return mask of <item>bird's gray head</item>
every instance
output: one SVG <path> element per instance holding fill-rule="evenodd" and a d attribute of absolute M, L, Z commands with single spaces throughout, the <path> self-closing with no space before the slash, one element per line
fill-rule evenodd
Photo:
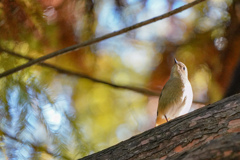
<path fill-rule="evenodd" d="M 184 63 L 180 62 L 175 59 L 174 60 L 174 64 L 171 70 L 171 77 L 179 78 L 188 79 L 188 73 L 187 68 Z"/>

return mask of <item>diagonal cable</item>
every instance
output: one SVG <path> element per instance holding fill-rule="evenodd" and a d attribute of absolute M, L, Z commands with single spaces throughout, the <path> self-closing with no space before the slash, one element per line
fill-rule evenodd
<path fill-rule="evenodd" d="M 153 18 L 136 24 L 125 28 L 118 31 L 113 32 L 97 38 L 90 40 L 86 41 L 82 43 L 67 47 L 57 51 L 41 57 L 30 61 L 24 64 L 6 71 L 0 74 L 0 78 L 2 78 L 9 75 L 24 69 L 33 65 L 41 62 L 54 57 L 71 51 L 87 46 L 91 45 L 96 43 L 113 37 L 127 32 L 141 27 L 146 25 L 168 17 L 178 13 L 192 7 L 197 4 L 202 2 L 206 0 L 196 0 L 176 9 L 159 16 Z"/>

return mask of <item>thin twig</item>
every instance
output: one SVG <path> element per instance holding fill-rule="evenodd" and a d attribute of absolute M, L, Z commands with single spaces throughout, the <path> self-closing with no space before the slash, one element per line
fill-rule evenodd
<path fill-rule="evenodd" d="M 9 75 L 24 69 L 33 65 L 41 62 L 59 55 L 78 49 L 82 47 L 88 46 L 96 43 L 113 37 L 127 32 L 141 27 L 146 25 L 168 17 L 178 13 L 187 9 L 201 2 L 206 1 L 204 0 L 197 0 L 171 11 L 159 16 L 153 18 L 136 24 L 129 27 L 127 27 L 118 31 L 113 32 L 105 35 L 101 37 L 96 38 L 88 41 L 68 47 L 65 48 L 41 57 L 30 61 L 24 64 L 6 71 L 0 74 L 0 78 L 2 78 Z"/>
<path fill-rule="evenodd" d="M 61 73 L 78 77 L 79 78 L 84 78 L 90 80 L 94 82 L 101 83 L 107 85 L 111 87 L 122 89 L 130 90 L 135 92 L 150 96 L 159 96 L 161 91 L 158 92 L 154 91 L 144 88 L 135 87 L 129 86 L 119 85 L 111 83 L 101 80 L 97 79 L 81 73 L 79 73 L 72 71 L 67 70 L 50 64 L 42 62 L 41 62 L 37 65 L 39 65 L 53 69 L 58 72 Z M 26 56 L 24 56 L 18 53 L 5 49 L 4 50 L 1 46 L 0 48 L 0 51 L 2 51 L 13 56 L 14 56 L 28 60 L 33 60 L 33 58 Z M 193 101 L 193 103 L 198 104 L 205 104 L 205 103 L 198 101 Z"/>
<path fill-rule="evenodd" d="M 39 65 L 53 69 L 58 72 L 61 73 L 74 76 L 81 78 L 84 78 L 90 80 L 94 82 L 100 83 L 116 88 L 125 89 L 129 90 L 143 94 L 151 96 L 159 96 L 160 94 L 160 92 L 157 92 L 142 88 L 127 86 L 123 85 L 119 85 L 111 83 L 91 77 L 87 75 L 80 73 L 72 71 L 67 70 L 47 63 L 41 62 Z M 2 51 L 8 54 L 21 58 L 25 59 L 30 61 L 35 59 L 27 56 L 24 56 L 18 53 L 5 49 L 4 50 L 1 46 L 0 48 L 0 51 Z"/>

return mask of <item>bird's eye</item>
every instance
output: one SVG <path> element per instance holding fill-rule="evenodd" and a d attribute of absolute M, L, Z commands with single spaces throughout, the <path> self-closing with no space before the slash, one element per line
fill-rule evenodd
<path fill-rule="evenodd" d="M 184 70 L 187 68 L 183 67 L 183 71 Z"/>

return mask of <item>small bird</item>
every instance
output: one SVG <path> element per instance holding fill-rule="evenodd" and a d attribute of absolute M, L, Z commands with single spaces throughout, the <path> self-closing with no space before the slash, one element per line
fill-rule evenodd
<path fill-rule="evenodd" d="M 191 85 L 188 79 L 188 74 L 187 67 L 183 63 L 178 61 L 174 58 L 174 64 L 171 70 L 170 78 L 167 82 L 163 88 L 159 98 L 158 110 L 157 113 L 156 126 L 160 125 L 163 121 L 164 117 L 168 123 L 168 118 L 172 119 L 181 115 L 188 113 L 192 104 L 193 94 Z"/>

